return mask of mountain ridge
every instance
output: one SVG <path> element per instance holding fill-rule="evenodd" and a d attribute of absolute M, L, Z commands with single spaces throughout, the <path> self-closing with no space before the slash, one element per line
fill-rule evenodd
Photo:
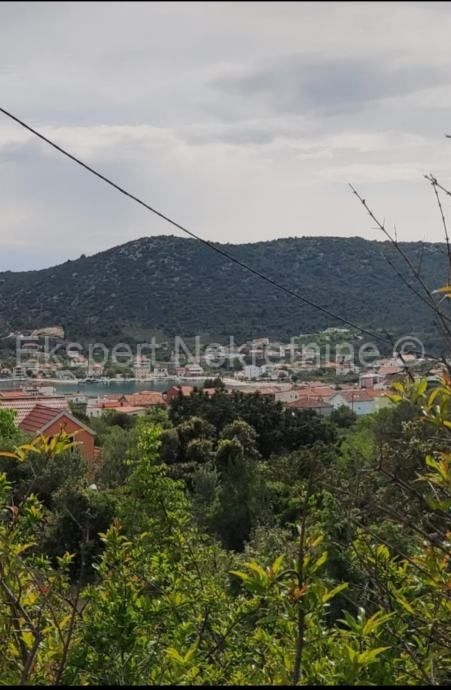
<path fill-rule="evenodd" d="M 47 268 L 30 271 L 5 271 L 0 273 L 0 329 L 37 328 L 53 323 L 64 326 L 68 338 L 93 337 L 134 339 L 137 334 L 155 332 L 186 337 L 196 334 L 223 339 L 231 335 L 244 339 L 259 334 L 282 338 L 338 324 L 325 315 L 295 299 L 218 254 L 197 240 L 169 235 L 141 238 L 86 256 Z M 431 317 L 426 308 L 401 281 L 385 259 L 395 264 L 396 270 L 408 277 L 406 267 L 390 242 L 353 237 L 303 236 L 240 244 L 213 244 L 277 282 L 361 327 L 388 328 L 411 332 L 429 329 Z M 446 246 L 442 243 L 403 242 L 399 244 L 416 266 L 421 261 L 424 280 L 433 290 L 446 282 Z"/>

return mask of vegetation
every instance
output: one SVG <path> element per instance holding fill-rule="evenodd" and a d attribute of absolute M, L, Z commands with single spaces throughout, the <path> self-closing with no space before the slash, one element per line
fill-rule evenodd
<path fill-rule="evenodd" d="M 341 408 L 326 420 L 307 410 L 288 410 L 264 395 L 225 394 L 219 381 L 208 381 L 216 393 L 198 390 L 138 419 L 112 412 L 93 422 L 102 452 L 102 462 L 86 466 L 68 435 L 27 439 L 17 431 L 13 414 L 0 410 L 0 683 L 15 685 L 449 685 L 451 681 L 451 450 L 451 367 L 445 358 L 441 377 L 394 384 L 393 406 L 361 419 Z M 67 266 L 29 274 L 3 274 L 4 288 L 12 303 L 12 320 L 22 318 L 18 304 L 38 293 L 43 312 L 31 312 L 27 322 L 41 317 L 54 322 L 61 313 L 78 314 L 72 325 L 81 332 L 130 333 L 143 318 L 159 327 L 164 320 L 175 332 L 199 322 L 214 324 L 220 312 L 222 326 L 237 334 L 243 313 L 252 326 L 271 334 L 293 326 L 293 306 L 234 272 L 196 243 L 157 237 L 72 263 L 68 279 Z M 364 207 L 389 239 L 388 246 L 356 240 L 286 240 L 236 248 L 241 257 L 275 278 L 298 274 L 321 303 L 339 299 L 344 316 L 419 328 L 431 318 L 450 349 L 451 341 L 446 304 L 451 284 L 432 292 L 424 281 L 440 266 L 439 247 L 425 244 L 421 251 L 421 272 L 413 263 L 417 246 L 396 243 L 361 198 Z M 426 312 L 408 310 L 417 288 L 401 282 L 392 301 L 390 277 L 381 270 L 380 248 L 393 252 L 389 262 L 399 280 L 396 260 L 406 264 L 422 291 Z M 105 307 L 125 275 L 128 287 L 109 316 Z M 248 303 L 237 300 L 236 284 L 245 284 Z M 344 298 L 362 280 L 368 292 Z M 340 262 L 336 249 L 346 246 L 346 260 Z M 436 179 L 430 178 L 442 214 Z M 26 287 L 39 279 L 40 291 Z M 325 293 L 333 280 L 334 296 Z"/>
<path fill-rule="evenodd" d="M 330 318 L 292 298 L 191 239 L 163 236 L 134 241 L 98 254 L 39 271 L 0 273 L 0 335 L 7 335 L 11 330 L 58 324 L 64 327 L 67 339 L 83 343 L 84 339 L 107 344 L 145 342 L 154 334 L 158 341 L 177 335 L 186 338 L 199 334 L 208 342 L 215 338 L 226 343 L 232 334 L 239 345 L 250 337 L 266 335 L 273 338 L 287 338 L 335 325 Z M 302 237 L 226 247 L 227 251 L 269 277 L 303 294 L 314 295 L 315 302 L 362 326 L 377 329 L 381 323 L 395 334 L 417 334 L 428 348 L 437 341 L 431 328 L 432 319 L 427 305 L 402 282 L 390 264 L 400 273 L 408 277 L 408 270 L 391 243 L 370 241 L 358 238 Z M 446 248 L 441 244 L 399 243 L 415 266 L 420 265 L 425 283 L 436 287 L 436 274 L 446 269 Z"/>
<path fill-rule="evenodd" d="M 447 685 L 451 680 L 450 520 L 451 494 L 451 456 L 448 451 L 451 422 L 451 382 L 445 379 L 431 390 L 425 381 L 396 386 L 395 406 L 359 420 L 338 410 L 331 422 L 300 410 L 291 419 L 277 403 L 257 395 L 231 395 L 229 403 L 220 390 L 211 398 L 201 392 L 173 402 L 168 414 L 160 409 L 123 426 L 121 418 L 110 414 L 95 422 L 103 453 L 102 466 L 88 469 L 66 436 L 29 442 L 17 435 L 13 419 L 0 410 L 0 432 L 4 451 L 0 460 L 0 682 L 4 684 L 94 685 L 223 684 Z"/>

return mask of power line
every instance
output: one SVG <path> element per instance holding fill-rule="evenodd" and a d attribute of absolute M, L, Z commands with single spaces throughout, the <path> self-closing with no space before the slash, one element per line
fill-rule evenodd
<path fill-rule="evenodd" d="M 131 199 L 167 222 L 235 264 L 248 271 L 290 296 L 351 327 L 376 339 L 389 342 L 387 338 L 363 328 L 306 298 L 263 274 L 207 240 L 200 237 L 191 231 L 129 192 L 125 189 L 72 154 L 67 151 L 50 139 L 5 109 L 0 106 L 0 112 L 73 161 L 127 197 Z"/>

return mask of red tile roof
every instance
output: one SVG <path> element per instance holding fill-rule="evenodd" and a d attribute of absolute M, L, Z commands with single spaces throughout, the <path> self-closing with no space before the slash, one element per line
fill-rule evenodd
<path fill-rule="evenodd" d="M 400 374 L 403 372 L 402 368 L 395 366 L 391 366 L 385 365 L 387 366 L 381 366 L 379 370 L 380 375 L 388 376 Z"/>
<path fill-rule="evenodd" d="M 339 394 L 348 402 L 368 402 L 374 400 L 374 398 L 383 396 L 387 392 L 383 390 L 367 389 L 355 389 L 353 390 L 337 390 L 334 394 Z"/>
<path fill-rule="evenodd" d="M 186 386 L 181 385 L 183 386 L 180 386 L 180 390 L 182 394 L 182 395 L 187 396 L 192 395 L 190 394 L 194 391 L 194 387 L 185 385 Z"/>
<path fill-rule="evenodd" d="M 217 389 L 215 388 L 204 388 L 203 387 L 202 392 L 206 394 L 210 397 L 213 395 L 214 395 L 217 393 Z"/>
<path fill-rule="evenodd" d="M 119 400 L 113 400 L 110 399 L 106 400 L 102 400 L 95 406 L 102 409 L 115 409 L 120 406 Z"/>
<path fill-rule="evenodd" d="M 22 430 L 28 433 L 36 435 L 44 432 L 47 427 L 54 422 L 65 417 L 69 419 L 81 428 L 87 431 L 95 437 L 95 432 L 77 419 L 66 410 L 57 409 L 48 407 L 39 403 L 37 403 L 31 411 L 22 421 L 19 425 Z"/>
<path fill-rule="evenodd" d="M 13 409 L 16 413 L 16 423 L 20 424 L 22 421 L 38 403 L 44 404 L 46 406 L 60 411 L 64 409 L 69 410 L 68 401 L 65 397 L 42 397 L 37 398 L 33 398 L 9 400 L 4 400 L 0 399 L 0 408 Z"/>
<path fill-rule="evenodd" d="M 134 406 L 119 405 L 115 407 L 108 407 L 109 410 L 120 413 L 134 415 L 132 414 L 137 414 L 140 412 L 145 412 L 146 408 L 142 406 L 132 405 Z"/>
<path fill-rule="evenodd" d="M 187 385 L 172 385 L 166 392 L 166 394 L 171 393 L 171 394 L 176 393 L 174 394 L 180 393 L 184 396 L 189 396 L 194 391 L 194 387 Z"/>
<path fill-rule="evenodd" d="M 260 386 L 262 387 L 252 387 L 248 386 L 238 391 L 247 394 L 253 394 L 257 393 L 263 396 L 274 396 L 281 391 L 276 387 Z"/>
<path fill-rule="evenodd" d="M 296 392 L 300 397 L 317 398 L 329 399 L 337 390 L 331 386 L 327 385 L 316 385 L 314 386 L 307 386 L 303 388 L 296 389 Z"/>
<path fill-rule="evenodd" d="M 5 400 L 27 399 L 32 397 L 32 395 L 23 390 L 5 390 L 0 392 L 0 399 Z"/>
<path fill-rule="evenodd" d="M 125 396 L 125 400 L 128 405 L 133 406 L 139 406 L 148 407 L 152 406 L 165 404 L 165 402 L 162 393 L 157 391 L 142 391 L 129 395 Z"/>
<path fill-rule="evenodd" d="M 332 409 L 332 406 L 320 398 L 303 397 L 286 404 L 287 408 L 302 409 Z"/>
<path fill-rule="evenodd" d="M 47 407 L 38 403 L 33 408 L 20 424 L 21 429 L 26 432 L 32 434 L 37 433 L 55 419 L 61 414 L 61 410 Z"/>

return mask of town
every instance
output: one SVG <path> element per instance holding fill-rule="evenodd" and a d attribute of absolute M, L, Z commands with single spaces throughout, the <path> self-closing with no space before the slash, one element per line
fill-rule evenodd
<path fill-rule="evenodd" d="M 83 353 L 66 350 L 67 356 L 55 362 L 46 361 L 44 339 L 52 338 L 64 343 L 64 332 L 55 326 L 28 334 L 12 333 L 8 338 L 17 340 L 25 357 L 20 365 L 13 365 L 11 356 L 0 363 L 0 408 L 14 410 L 16 423 L 22 430 L 35 436 L 62 428 L 77 431 L 86 456 L 91 459 L 97 452 L 94 432 L 77 418 L 77 412 L 82 414 L 84 419 L 98 418 L 107 413 L 119 413 L 136 417 L 143 416 L 153 408 L 165 408 L 176 396 L 189 396 L 197 389 L 212 397 L 219 390 L 227 392 L 238 391 L 247 394 L 258 394 L 279 402 L 287 409 L 310 410 L 323 417 L 329 417 L 334 410 L 345 407 L 357 416 L 371 414 L 391 404 L 390 395 L 393 384 L 409 377 L 429 375 L 431 383 L 442 370 L 440 364 L 406 352 L 401 356 L 375 356 L 374 351 L 363 366 L 350 351 L 362 336 L 344 328 L 329 328 L 321 332 L 299 336 L 289 344 L 271 341 L 264 337 L 251 340 L 237 350 L 221 346 L 222 361 L 218 367 L 217 353 L 206 347 L 196 363 L 187 348 L 181 353 L 169 352 L 164 361 L 153 362 L 144 354 L 135 355 L 126 369 L 118 363 L 91 363 Z M 125 382 L 135 387 L 133 392 L 121 392 L 121 385 Z M 72 384 L 69 392 L 59 390 L 60 384 Z"/>

